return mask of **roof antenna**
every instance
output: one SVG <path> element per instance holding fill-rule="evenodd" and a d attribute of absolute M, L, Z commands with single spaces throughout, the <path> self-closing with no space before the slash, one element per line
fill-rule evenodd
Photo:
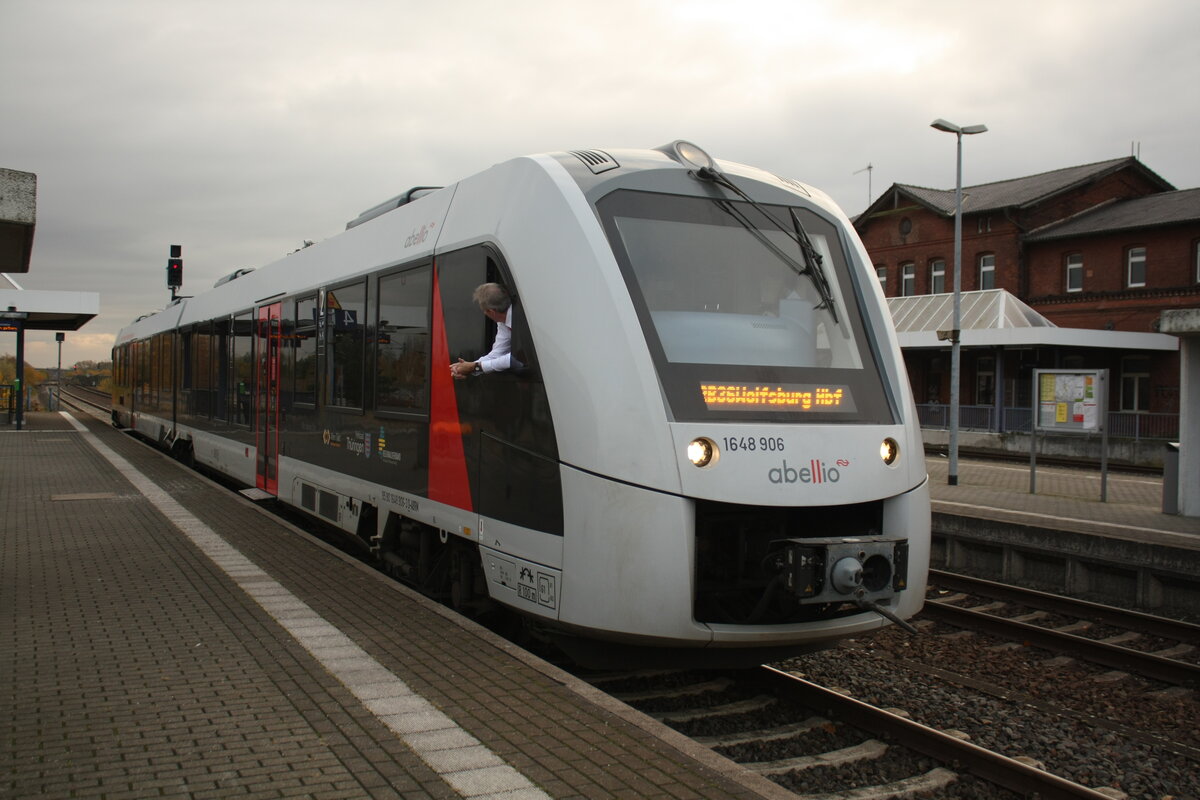
<path fill-rule="evenodd" d="M 1134 140 L 1131 144 L 1131 156 L 1139 160 L 1140 160 L 1140 142 Z"/>
<path fill-rule="evenodd" d="M 873 195 L 872 188 L 872 177 L 873 165 L 869 162 L 865 168 L 856 171 L 851 174 L 855 175 L 860 174 L 865 171 L 868 175 L 868 192 L 867 207 L 869 207 L 871 203 L 871 199 Z"/>

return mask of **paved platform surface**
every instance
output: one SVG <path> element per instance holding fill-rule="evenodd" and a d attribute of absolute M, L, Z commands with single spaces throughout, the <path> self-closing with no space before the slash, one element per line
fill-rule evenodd
<path fill-rule="evenodd" d="M 84 433 L 58 414 L 31 414 L 25 431 L 0 431 L 0 798 L 211 798 L 727 798 L 786 797 L 790 794 L 436 606 L 96 420 L 86 420 Z"/>
<path fill-rule="evenodd" d="M 1200 518 L 1162 514 L 1162 478 L 1157 475 L 1109 471 L 1105 501 L 1101 501 L 1101 474 L 1099 469 L 1036 465 L 1035 493 L 1031 493 L 1031 469 L 1029 463 L 1010 463 L 973 459 L 959 459 L 957 486 L 948 485 L 949 462 L 947 457 L 932 455 L 926 458 L 935 523 L 938 514 L 987 520 L 1200 550 Z"/>
<path fill-rule="evenodd" d="M 96 420 L 34 412 L 21 433 L 0 427 L 0 772 L 0 798 L 297 797 L 334 798 L 779 798 L 791 795 L 421 598 Z M 1200 548 L 1200 520 L 1162 515 L 1160 478 L 1111 473 L 1106 503 L 1099 501 L 1099 475 L 1087 470 L 1039 467 L 1038 492 L 1030 495 L 1028 466 L 961 460 L 958 486 L 947 486 L 947 460 L 928 458 L 934 512 Z"/>

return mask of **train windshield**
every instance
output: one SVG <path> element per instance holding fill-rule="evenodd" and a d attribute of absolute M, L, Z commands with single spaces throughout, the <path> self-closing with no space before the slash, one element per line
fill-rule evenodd
<path fill-rule="evenodd" d="M 597 206 L 632 295 L 676 419 L 762 419 L 823 422 L 866 421 L 889 423 L 894 419 L 876 364 L 837 226 L 807 209 L 622 190 L 603 197 Z"/>

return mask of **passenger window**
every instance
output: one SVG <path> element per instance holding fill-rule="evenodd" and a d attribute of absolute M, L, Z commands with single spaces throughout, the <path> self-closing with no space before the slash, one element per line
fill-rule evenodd
<path fill-rule="evenodd" d="M 317 378 L 318 374 L 317 359 L 317 298 L 313 296 L 296 301 L 295 328 L 292 339 L 293 345 L 293 402 L 309 405 L 315 405 L 317 396 Z"/>
<path fill-rule="evenodd" d="M 330 405 L 359 409 L 363 408 L 364 362 L 366 303 L 365 281 L 326 291 L 325 320 L 327 338 L 328 370 L 326 377 L 325 402 Z"/>
<path fill-rule="evenodd" d="M 253 378 L 253 318 L 251 312 L 235 315 L 233 323 L 233 354 L 232 365 L 233 369 L 232 388 L 235 422 L 244 425 L 250 425 L 252 421 L 251 410 L 251 398 Z"/>
<path fill-rule="evenodd" d="M 376 409 L 386 411 L 425 413 L 427 406 L 427 385 L 430 351 L 429 310 L 431 294 L 431 268 L 426 266 L 380 278 L 379 283 L 377 319 Z"/>

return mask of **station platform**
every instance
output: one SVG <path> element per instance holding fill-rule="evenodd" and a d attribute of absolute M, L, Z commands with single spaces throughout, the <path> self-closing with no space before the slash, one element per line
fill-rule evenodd
<path fill-rule="evenodd" d="M 972 459 L 959 459 L 957 485 L 948 485 L 949 459 L 941 455 L 926 456 L 930 485 L 933 540 L 930 564 L 936 568 L 1031 586 L 1107 604 L 1137 608 L 1155 613 L 1200 614 L 1200 519 L 1163 513 L 1163 480 L 1160 475 L 1110 471 L 1103 487 L 1100 468 L 1064 467 Z"/>
<path fill-rule="evenodd" d="M 1148 544 L 1200 550 L 1200 518 L 1163 514 L 1163 480 L 1160 475 L 1112 471 L 1108 473 L 1105 500 L 1101 501 L 1101 474 L 1099 469 L 1035 465 L 1035 492 L 1031 492 L 1031 465 L 1027 462 L 1005 462 L 970 458 L 958 460 L 958 485 L 948 485 L 949 458 L 930 454 L 926 459 L 935 529 L 953 518 L 969 521 L 978 520 L 1110 538 L 1142 541 Z"/>
<path fill-rule="evenodd" d="M 461 619 L 100 421 L 31 412 L 22 431 L 0 427 L 0 694 L 0 797 L 374 798 L 785 798 L 791 793 L 700 746 L 466 620 Z"/>
<path fill-rule="evenodd" d="M 792 795 L 368 568 L 94 418 L 31 412 L 21 432 L 0 426 L 0 698 L 0 798 L 76 797 L 553 798 L 784 798 Z M 958 486 L 947 486 L 947 459 L 928 457 L 935 520 L 1030 526 L 1200 550 L 1200 520 L 1162 515 L 1160 478 L 1111 473 L 1106 503 L 1099 502 L 1099 475 L 1086 470 L 1039 467 L 1039 492 L 1030 495 L 1028 466 L 961 460 Z"/>

